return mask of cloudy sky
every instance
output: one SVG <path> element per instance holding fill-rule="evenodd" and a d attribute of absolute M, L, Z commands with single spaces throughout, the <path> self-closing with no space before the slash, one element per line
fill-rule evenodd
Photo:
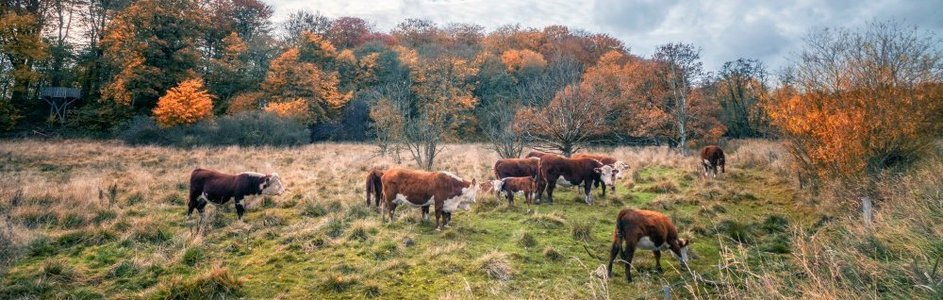
<path fill-rule="evenodd" d="M 786 64 L 789 55 L 801 47 L 803 37 L 810 29 L 825 27 L 855 27 L 875 19 L 897 19 L 943 35 L 943 0 L 906 0 L 824 1 L 810 0 L 788 1 L 757 1 L 597 0 L 593 1 L 529 0 L 349 0 L 324 1 L 296 0 L 263 0 L 275 7 L 275 22 L 283 21 L 289 13 L 298 10 L 318 11 L 329 17 L 354 16 L 366 19 L 378 29 L 387 31 L 405 18 L 422 18 L 441 24 L 455 22 L 479 24 L 490 30 L 506 24 L 519 24 L 525 27 L 541 27 L 553 24 L 560 24 L 593 32 L 607 33 L 624 41 L 634 54 L 649 56 L 658 45 L 668 42 L 693 43 L 701 48 L 706 70 L 716 70 L 723 62 L 742 57 L 761 59 L 773 70 Z"/>

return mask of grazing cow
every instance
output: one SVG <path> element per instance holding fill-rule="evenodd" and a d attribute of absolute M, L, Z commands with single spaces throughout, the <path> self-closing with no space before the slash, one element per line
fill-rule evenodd
<path fill-rule="evenodd" d="M 658 212 L 625 208 L 619 212 L 616 222 L 609 262 L 607 270 L 610 279 L 612 275 L 612 266 L 616 257 L 620 252 L 625 264 L 625 274 L 628 281 L 632 281 L 630 270 L 634 254 L 636 248 L 653 251 L 656 259 L 656 268 L 660 273 L 662 269 L 660 263 L 661 251 L 669 250 L 676 256 L 683 267 L 687 267 L 689 240 L 679 239 L 676 228 L 668 217 Z"/>
<path fill-rule="evenodd" d="M 592 204 L 591 188 L 594 181 L 599 180 L 606 184 L 613 185 L 612 178 L 613 167 L 603 164 L 597 160 L 584 158 L 580 159 L 573 159 L 548 155 L 540 160 L 538 182 L 538 200 L 540 200 L 545 189 L 546 189 L 549 202 L 553 203 L 553 191 L 556 184 L 567 185 L 577 185 L 584 184 L 584 201 L 588 204 Z"/>
<path fill-rule="evenodd" d="M 540 158 L 536 157 L 529 157 L 531 158 L 517 159 L 499 159 L 494 166 L 494 172 L 497 179 L 500 179 L 508 177 L 522 177 L 527 176 L 536 178 L 537 174 L 537 170 L 539 165 Z"/>
<path fill-rule="evenodd" d="M 442 171 L 438 172 L 431 172 L 403 169 L 384 170 L 381 180 L 385 208 L 390 221 L 393 222 L 393 214 L 397 205 L 402 204 L 410 206 L 423 208 L 423 218 L 427 220 L 429 206 L 434 205 L 436 217 L 436 230 L 440 230 L 442 225 L 449 226 L 452 212 L 459 209 L 470 210 L 470 205 L 475 202 L 479 188 L 476 180 L 466 181 L 451 173 Z M 440 223 L 441 218 L 444 222 Z"/>
<path fill-rule="evenodd" d="M 628 166 L 625 162 L 620 161 L 610 156 L 599 154 L 595 154 L 580 153 L 572 155 L 572 158 L 586 158 L 595 159 L 603 163 L 603 164 L 612 166 L 614 169 L 612 176 L 612 182 L 615 182 L 619 179 L 623 178 L 626 173 Z M 594 182 L 595 187 L 601 187 L 603 196 L 607 195 L 606 194 L 606 185 L 600 181 Z M 615 192 L 617 185 L 613 184 L 612 187 L 613 192 Z"/>
<path fill-rule="evenodd" d="M 543 152 L 539 151 L 531 151 L 524 157 L 527 158 L 542 158 L 547 155 L 560 157 L 560 155 L 552 153 Z"/>
<path fill-rule="evenodd" d="M 227 203 L 230 199 L 234 199 L 237 214 L 240 221 L 245 211 L 242 201 L 248 195 L 278 195 L 286 191 L 278 175 L 274 173 L 268 175 L 252 172 L 245 172 L 233 175 L 219 172 L 212 170 L 198 168 L 192 171 L 190 181 L 190 189 L 187 215 L 189 219 L 194 209 L 198 210 L 202 221 L 204 214 L 204 209 L 208 201 L 221 205 Z"/>
<path fill-rule="evenodd" d="M 525 198 L 525 202 L 528 206 L 533 203 L 533 198 L 535 195 L 537 188 L 536 180 L 533 177 L 527 176 L 521 177 L 506 177 L 499 180 L 494 180 L 493 183 L 494 189 L 497 191 L 506 193 L 509 204 L 513 206 L 513 198 L 515 193 L 522 193 Z"/>
<path fill-rule="evenodd" d="M 712 174 L 713 177 L 716 177 L 718 166 L 722 172 L 720 173 L 725 173 L 725 155 L 723 151 L 719 146 L 714 145 L 710 145 L 703 148 L 700 155 L 702 164 L 704 168 L 706 177 Z"/>
<path fill-rule="evenodd" d="M 383 170 L 373 169 L 368 174 L 366 181 L 366 205 L 369 209 L 370 205 L 371 195 L 372 193 L 374 196 L 374 200 L 377 211 L 380 212 L 380 201 L 382 197 L 382 191 L 381 178 L 383 174 Z"/>

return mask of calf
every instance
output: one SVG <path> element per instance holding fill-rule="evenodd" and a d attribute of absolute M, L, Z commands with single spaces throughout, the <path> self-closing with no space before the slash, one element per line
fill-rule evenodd
<path fill-rule="evenodd" d="M 577 159 L 571 159 L 558 156 L 547 155 L 540 159 L 539 174 L 537 181 L 538 185 L 537 197 L 540 201 L 544 190 L 546 190 L 549 203 L 553 201 L 553 191 L 556 184 L 567 185 L 577 185 L 584 184 L 584 201 L 588 204 L 592 204 L 591 188 L 593 182 L 599 180 L 606 184 L 612 185 L 612 175 L 613 167 L 603 164 L 597 160 L 585 158 Z"/>
<path fill-rule="evenodd" d="M 623 178 L 629 166 L 624 162 L 618 160 L 610 156 L 599 154 L 594 154 L 580 153 L 578 154 L 574 154 L 571 158 L 586 158 L 595 159 L 601 162 L 606 165 L 612 166 L 614 170 L 612 174 L 612 182 L 615 182 L 619 179 Z M 601 185 L 602 191 L 602 195 L 605 196 L 606 194 L 606 185 L 600 181 L 593 182 L 597 188 Z M 613 192 L 615 192 L 617 185 L 613 184 L 612 187 Z"/>
<path fill-rule="evenodd" d="M 245 211 L 242 201 L 248 195 L 279 195 L 285 191 L 278 175 L 274 173 L 267 175 L 251 172 L 245 172 L 233 175 L 219 172 L 212 170 L 198 168 L 191 172 L 189 199 L 187 217 L 190 217 L 194 209 L 198 210 L 202 221 L 207 200 L 219 205 L 227 203 L 230 199 L 234 199 L 238 219 L 241 219 Z"/>
<path fill-rule="evenodd" d="M 700 154 L 701 162 L 704 168 L 705 172 L 705 177 L 711 175 L 716 178 L 718 166 L 722 172 L 720 173 L 725 173 L 725 155 L 723 151 L 719 146 L 714 145 L 710 145 L 703 148 Z"/>
<path fill-rule="evenodd" d="M 514 193 L 523 193 L 525 198 L 525 202 L 528 206 L 532 204 L 537 188 L 536 180 L 532 177 L 528 176 L 522 177 L 508 177 L 493 181 L 493 186 L 496 191 L 506 193 L 509 204 L 513 206 Z"/>
<path fill-rule="evenodd" d="M 687 266 L 689 241 L 678 238 L 677 230 L 669 218 L 658 212 L 625 208 L 619 212 L 616 222 L 609 262 L 607 270 L 610 279 L 612 275 L 612 266 L 616 257 L 620 252 L 625 264 L 625 274 L 628 281 L 632 281 L 630 270 L 634 254 L 636 248 L 653 251 L 656 259 L 656 268 L 660 273 L 662 269 L 660 263 L 661 251 L 669 250 L 676 256 L 683 267 Z"/>
<path fill-rule="evenodd" d="M 366 191 L 366 205 L 369 209 L 370 205 L 371 195 L 374 195 L 374 200 L 377 212 L 380 212 L 380 201 L 382 197 L 382 191 L 381 178 L 383 174 L 383 170 L 373 169 L 367 175 L 365 191 Z"/>
<path fill-rule="evenodd" d="M 452 212 L 459 209 L 470 210 L 470 205 L 476 201 L 477 194 L 479 187 L 476 180 L 466 181 L 451 173 L 442 171 L 438 172 L 431 172 L 403 169 L 393 169 L 384 171 L 381 180 L 382 191 L 385 209 L 392 224 L 395 208 L 400 204 L 422 208 L 424 219 L 428 218 L 428 212 L 429 206 L 434 206 L 436 217 L 436 231 L 450 223 Z"/>
<path fill-rule="evenodd" d="M 497 179 L 500 179 L 508 177 L 522 177 L 527 176 L 532 177 L 536 177 L 539 164 L 540 158 L 536 157 L 529 157 L 531 158 L 519 159 L 499 159 L 494 166 L 494 172 Z"/>

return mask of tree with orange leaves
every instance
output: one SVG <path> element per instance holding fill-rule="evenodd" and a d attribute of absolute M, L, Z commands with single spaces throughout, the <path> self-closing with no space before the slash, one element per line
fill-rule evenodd
<path fill-rule="evenodd" d="M 165 128 L 185 124 L 192 124 L 204 119 L 212 117 L 213 101 L 212 103 L 213 96 L 208 93 L 204 87 L 202 79 L 195 78 L 183 81 L 175 87 L 168 90 L 166 94 L 159 99 L 157 105 L 153 110 L 153 114 L 156 120 L 158 125 Z"/>
<path fill-rule="evenodd" d="M 268 102 L 281 103 L 296 101 L 300 99 L 307 103 L 308 113 L 303 114 L 308 122 L 318 122 L 331 118 L 339 108 L 343 107 L 351 97 L 351 93 L 344 93 L 339 90 L 339 80 L 336 73 L 325 73 L 313 63 L 299 60 L 300 52 L 298 48 L 291 48 L 272 61 L 270 68 L 265 80 L 262 84 L 262 91 L 266 96 Z"/>

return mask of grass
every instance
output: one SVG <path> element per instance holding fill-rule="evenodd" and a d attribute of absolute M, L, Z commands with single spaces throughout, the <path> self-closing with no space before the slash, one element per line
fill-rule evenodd
<path fill-rule="evenodd" d="M 923 240 L 919 236 L 939 236 L 939 226 L 925 226 L 899 210 L 876 217 L 902 224 L 881 228 L 902 235 L 875 233 L 870 240 L 857 228 L 844 225 L 844 217 L 829 213 L 796 189 L 784 171 L 784 157 L 773 142 L 748 141 L 731 151 L 727 173 L 711 181 L 700 177 L 696 158 L 682 156 L 664 147 L 599 149 L 627 161 L 631 174 L 619 183 L 618 192 L 601 198 L 592 206 L 584 204 L 575 189 L 560 188 L 555 204 L 511 207 L 490 195 L 482 195 L 471 211 L 455 213 L 451 228 L 435 232 L 433 222 L 421 220 L 419 209 L 399 208 L 392 224 L 383 223 L 375 211 L 364 207 L 363 177 L 372 167 L 397 165 L 389 158 L 376 155 L 376 148 L 368 145 L 322 144 L 291 148 L 194 148 L 130 147 L 110 142 L 21 140 L 0 142 L 0 193 L 0 298 L 77 298 L 96 295 L 107 298 L 366 298 L 659 298 L 662 287 L 670 283 L 677 298 L 746 297 L 753 287 L 788 297 L 812 295 L 818 286 L 798 284 L 790 274 L 807 272 L 806 278 L 828 278 L 828 273 L 801 271 L 827 269 L 817 253 L 843 253 L 834 247 L 808 241 L 811 234 L 849 242 L 849 261 L 895 261 L 884 285 L 872 284 L 868 288 L 900 291 L 894 286 L 938 286 L 939 274 L 932 272 L 934 255 L 943 255 L 943 243 Z M 654 256 L 644 251 L 635 256 L 638 267 L 634 283 L 626 284 L 618 267 L 612 280 L 600 280 L 598 269 L 608 258 L 615 216 L 622 207 L 654 209 L 671 216 L 683 237 L 690 238 L 696 258 L 690 262 L 693 271 L 708 280 L 734 283 L 720 286 L 705 285 L 679 270 L 674 259 L 663 259 L 665 273 L 654 273 Z M 208 207 L 202 229 L 185 216 L 188 173 L 195 167 L 239 171 L 279 172 L 288 190 L 278 197 L 249 197 L 244 222 L 237 221 L 232 204 Z M 488 179 L 496 156 L 479 145 L 449 145 L 437 165 L 466 178 Z M 914 267 L 899 257 L 925 250 Z M 877 270 L 878 262 L 860 265 L 860 270 Z M 922 211 L 940 211 L 918 205 L 916 199 L 910 207 Z M 937 189 L 919 193 L 932 199 Z M 883 253 L 856 249 L 872 249 L 881 244 Z M 748 272 L 765 277 L 765 281 L 744 275 Z M 915 183 L 907 189 L 919 191 L 924 186 Z M 918 291 L 899 295 L 929 295 Z"/>

